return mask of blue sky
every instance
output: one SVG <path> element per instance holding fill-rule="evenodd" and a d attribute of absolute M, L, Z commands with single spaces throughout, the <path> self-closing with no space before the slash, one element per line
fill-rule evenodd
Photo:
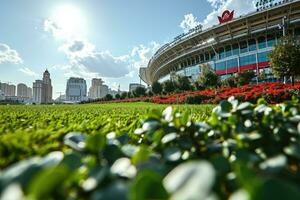
<path fill-rule="evenodd" d="M 42 78 L 42 73 L 47 67 L 51 74 L 54 90 L 53 96 L 58 97 L 58 92 L 65 92 L 67 78 L 71 76 L 82 77 L 86 79 L 89 87 L 91 78 L 96 77 L 103 78 L 108 85 L 116 90 L 120 83 L 122 90 L 127 90 L 130 82 L 139 82 L 138 73 L 139 66 L 145 66 L 153 53 L 163 44 L 170 41 L 176 36 L 200 23 L 207 27 L 217 24 L 217 17 L 226 9 L 235 9 L 238 16 L 247 13 L 254 9 L 252 0 L 25 0 L 1 0 L 0 5 L 0 82 L 11 82 L 15 84 L 22 82 L 31 87 L 34 80 Z"/>

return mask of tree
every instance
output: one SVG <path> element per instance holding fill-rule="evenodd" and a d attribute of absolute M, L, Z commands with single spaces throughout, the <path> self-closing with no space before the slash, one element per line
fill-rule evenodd
<path fill-rule="evenodd" d="M 292 82 L 294 85 L 295 76 L 300 75 L 300 48 L 299 41 L 296 39 L 292 37 L 288 36 L 281 39 L 281 40 L 277 46 L 276 44 L 274 49 L 269 55 L 270 61 L 270 65 L 275 76 L 282 78 L 288 77 L 292 77 Z"/>
<path fill-rule="evenodd" d="M 161 94 L 161 93 L 163 89 L 162 84 L 160 84 L 160 83 L 156 81 L 156 83 L 155 81 L 152 85 L 152 92 L 155 94 Z"/>
<path fill-rule="evenodd" d="M 122 92 L 121 95 L 120 99 L 126 99 L 127 97 L 127 92 Z"/>
<path fill-rule="evenodd" d="M 241 86 L 249 84 L 251 81 L 255 76 L 255 74 L 253 70 L 245 70 L 247 71 L 243 71 L 238 73 L 236 78 L 236 82 L 237 86 Z"/>
<path fill-rule="evenodd" d="M 173 81 L 169 80 L 168 80 L 164 82 L 163 86 L 164 90 L 166 93 L 170 93 L 174 92 L 176 88 L 175 89 L 175 85 Z"/>
<path fill-rule="evenodd" d="M 180 76 L 179 78 L 178 76 L 177 83 L 178 89 L 182 91 L 186 91 L 191 90 L 192 86 L 190 81 L 188 77 L 184 76 Z"/>
<path fill-rule="evenodd" d="M 137 87 L 134 91 L 133 93 L 135 97 L 138 97 L 145 96 L 146 92 L 146 89 L 143 87 Z"/>
<path fill-rule="evenodd" d="M 113 100 L 113 96 L 111 94 L 107 94 L 105 97 L 105 100 L 109 101 Z"/>
<path fill-rule="evenodd" d="M 120 94 L 116 94 L 115 97 L 115 99 L 121 99 L 121 95 Z"/>
<path fill-rule="evenodd" d="M 228 87 L 232 88 L 237 87 L 237 85 L 236 78 L 237 80 L 236 76 L 232 76 L 228 78 L 227 78 L 221 82 L 222 85 Z"/>
<path fill-rule="evenodd" d="M 201 85 L 205 87 L 217 87 L 219 85 L 220 81 L 219 77 L 214 71 L 209 64 L 203 64 L 201 67 L 201 71 L 202 71 L 200 75 L 199 80 L 198 80 Z"/>

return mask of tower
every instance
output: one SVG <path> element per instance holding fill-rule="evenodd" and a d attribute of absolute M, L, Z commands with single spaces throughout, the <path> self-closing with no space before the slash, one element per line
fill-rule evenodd
<path fill-rule="evenodd" d="M 50 75 L 49 71 L 46 68 L 46 70 L 43 74 L 44 91 L 44 98 L 43 98 L 45 103 L 51 103 L 52 101 L 52 87 Z"/>

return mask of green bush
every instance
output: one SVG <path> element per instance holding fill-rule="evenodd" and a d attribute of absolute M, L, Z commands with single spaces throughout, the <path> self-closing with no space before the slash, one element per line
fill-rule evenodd
<path fill-rule="evenodd" d="M 25 196 L 29 199 L 130 199 L 134 200 L 153 199 L 195 200 L 202 199 L 251 199 L 255 200 L 270 199 L 275 200 L 283 199 L 296 200 L 300 199 L 300 138 L 300 105 L 296 99 L 283 104 L 270 106 L 266 104 L 265 100 L 260 99 L 256 105 L 249 103 L 239 103 L 235 98 L 231 98 L 227 101 L 223 101 L 214 108 L 209 119 L 203 122 L 193 121 L 188 112 L 181 113 L 171 107 L 166 108 L 162 113 L 154 110 L 143 121 L 142 125 L 134 131 L 135 139 L 131 138 L 126 134 L 116 135 L 113 131 L 108 134 L 101 130 L 89 135 L 78 133 L 70 133 L 64 137 L 64 144 L 69 148 L 63 152 L 53 152 L 43 158 L 37 157 L 19 162 L 1 172 L 0 177 L 0 192 L 4 200 L 11 195 L 20 199 Z"/>

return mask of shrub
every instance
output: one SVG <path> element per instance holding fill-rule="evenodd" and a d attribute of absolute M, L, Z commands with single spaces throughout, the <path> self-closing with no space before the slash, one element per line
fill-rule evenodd
<path fill-rule="evenodd" d="M 68 151 L 60 152 L 53 152 L 42 158 L 34 158 L 22 161 L 0 172 L 0 195 L 2 199 L 31 199 L 168 199 L 259 199 L 287 199 L 296 200 L 300 199 L 299 183 L 300 171 L 299 163 L 300 159 L 300 104 L 296 99 L 277 105 L 267 105 L 264 99 L 259 100 L 257 105 L 246 102 L 240 104 L 235 98 L 229 98 L 214 108 L 208 120 L 201 122 L 193 121 L 188 112 L 182 113 L 175 111 L 170 107 L 166 108 L 162 113 L 154 110 L 143 120 L 143 124 L 133 133 L 116 135 L 114 132 L 106 133 L 102 129 L 92 134 L 70 133 L 65 136 L 63 141 Z"/>

